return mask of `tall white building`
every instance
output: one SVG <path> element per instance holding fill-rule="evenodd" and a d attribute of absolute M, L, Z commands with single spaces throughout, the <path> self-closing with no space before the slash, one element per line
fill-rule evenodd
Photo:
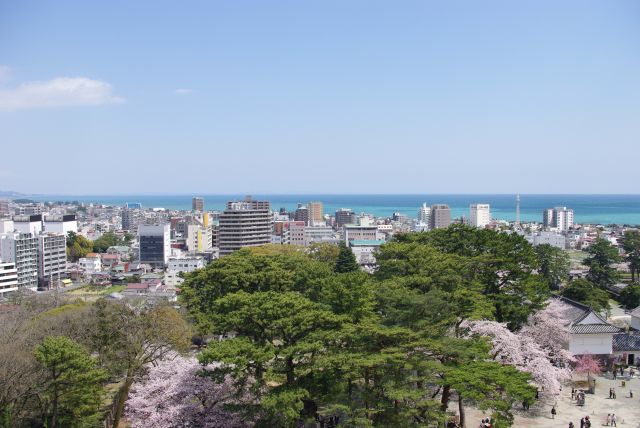
<path fill-rule="evenodd" d="M 66 238 L 64 234 L 51 232 L 41 234 L 37 236 L 38 244 L 38 279 L 40 288 L 51 288 L 60 282 L 66 272 L 67 255 L 66 252 Z"/>
<path fill-rule="evenodd" d="M 168 261 L 170 254 L 170 226 L 167 222 L 166 224 L 142 224 L 138 226 L 139 249 L 139 255 L 140 263 L 148 264 L 158 269 L 164 269 Z"/>
<path fill-rule="evenodd" d="M 573 209 L 565 207 L 556 207 L 552 209 L 545 209 L 543 212 L 543 223 L 545 227 L 558 229 L 560 231 L 566 231 L 574 227 L 574 214 Z"/>
<path fill-rule="evenodd" d="M 490 205 L 488 204 L 470 204 L 470 225 L 474 227 L 480 228 L 484 228 L 491 222 Z"/>
<path fill-rule="evenodd" d="M 418 212 L 418 223 L 421 225 L 427 225 L 427 228 L 430 222 L 431 209 L 425 202 L 421 207 Z"/>
<path fill-rule="evenodd" d="M 38 285 L 38 240 L 30 234 L 26 234 L 17 232 L 0 234 L 0 259 L 5 262 L 14 263 L 17 271 L 18 287 L 36 290 Z"/>

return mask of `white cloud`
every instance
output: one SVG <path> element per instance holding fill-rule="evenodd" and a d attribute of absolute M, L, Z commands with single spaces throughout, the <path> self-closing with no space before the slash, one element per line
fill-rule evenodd
<path fill-rule="evenodd" d="M 9 81 L 11 77 L 11 70 L 9 66 L 3 65 L 0 64 L 0 84 L 4 83 Z"/>
<path fill-rule="evenodd" d="M 179 88 L 174 91 L 175 94 L 180 95 L 185 95 L 189 94 L 193 92 L 191 89 L 183 88 Z"/>
<path fill-rule="evenodd" d="M 61 77 L 46 81 L 36 81 L 24 83 L 14 88 L 6 89 L 0 88 L 0 111 L 13 111 L 23 109 L 91 105 L 91 106 L 125 102 L 122 98 L 115 96 L 110 84 L 102 81 L 79 77 L 74 78 L 68 77 Z"/>

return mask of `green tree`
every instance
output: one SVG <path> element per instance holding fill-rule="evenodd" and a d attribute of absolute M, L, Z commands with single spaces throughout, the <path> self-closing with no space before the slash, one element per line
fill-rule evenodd
<path fill-rule="evenodd" d="M 78 427 L 88 424 L 94 424 L 99 420 L 101 400 L 103 393 L 102 383 L 106 380 L 105 372 L 97 366 L 96 362 L 90 355 L 88 351 L 72 340 L 63 336 L 45 338 L 42 344 L 37 347 L 35 351 L 36 360 L 41 364 L 43 373 L 39 388 L 39 394 L 43 423 L 49 428 L 62 427 Z"/>
<path fill-rule="evenodd" d="M 571 281 L 567 286 L 563 288 L 560 294 L 565 297 L 591 307 L 593 309 L 598 312 L 609 309 L 609 294 L 588 280 L 583 278 Z"/>
<path fill-rule="evenodd" d="M 334 271 L 338 273 L 342 273 L 353 272 L 359 270 L 359 266 L 354 255 L 352 250 L 344 243 L 340 243 L 339 248 L 339 253 L 335 263 Z"/>
<path fill-rule="evenodd" d="M 308 253 L 312 259 L 326 263 L 332 266 L 334 266 L 338 258 L 340 252 L 340 248 L 336 245 L 331 243 L 312 243 L 308 248 Z"/>
<path fill-rule="evenodd" d="M 324 285 L 333 275 L 332 266 L 312 259 L 302 251 L 276 248 L 289 246 L 280 246 L 267 246 L 256 249 L 245 248 L 225 257 L 215 260 L 204 268 L 185 275 L 185 280 L 181 287 L 180 298 L 203 334 L 211 331 L 212 304 L 219 298 L 237 291 L 255 292 L 260 291 L 298 291 L 314 300 Z"/>
<path fill-rule="evenodd" d="M 536 273 L 537 259 L 532 247 L 521 238 L 454 227 L 446 233 L 404 235 L 383 246 L 378 255 L 380 268 L 373 277 L 357 269 L 344 273 L 334 272 L 332 264 L 303 249 L 268 246 L 238 251 L 187 276 L 179 298 L 204 333 L 238 333 L 233 339 L 211 342 L 201 356 L 202 363 L 221 362 L 209 375 L 221 383 L 229 375 L 237 388 L 238 406 L 257 420 L 259 426 L 293 426 L 308 423 L 395 427 L 440 425 L 446 420 L 449 401 L 462 394 L 463 400 L 494 411 L 508 427 L 512 403 L 531 394 L 528 377 L 494 364 L 482 365 L 491 359 L 486 341 L 465 336 L 464 320 L 497 319 L 519 324 L 548 297 L 548 284 Z"/>
<path fill-rule="evenodd" d="M 638 275 L 640 271 L 640 230 L 628 230 L 625 231 L 622 243 L 625 254 L 625 260 L 628 262 L 632 277 L 632 282 L 635 282 L 639 280 Z"/>
<path fill-rule="evenodd" d="M 619 297 L 620 303 L 624 305 L 628 309 L 632 309 L 640 306 L 640 284 L 635 283 L 627 286 L 622 290 Z"/>
<path fill-rule="evenodd" d="M 560 285 L 568 279 L 571 264 L 569 256 L 566 251 L 548 244 L 542 244 L 534 248 L 538 259 L 539 266 L 538 270 L 540 274 L 547 282 L 552 289 L 559 289 Z"/>
<path fill-rule="evenodd" d="M 612 246 L 608 240 L 598 238 L 590 245 L 587 251 L 589 255 L 583 262 L 589 269 L 587 277 L 592 283 L 603 289 L 613 285 L 618 281 L 620 276 L 613 264 L 621 262 L 621 258 L 616 247 Z"/>
<path fill-rule="evenodd" d="M 322 306 L 309 300 L 296 292 L 279 293 L 274 291 L 249 293 L 239 291 L 217 300 L 215 304 L 214 321 L 216 332 L 220 334 L 236 331 L 239 337 L 221 342 L 212 342 L 200 356 L 201 363 L 221 362 L 222 366 L 212 372 L 216 376 L 231 375 L 240 394 L 251 393 L 261 400 L 260 410 L 265 413 L 262 420 L 267 426 L 293 426 L 299 418 L 307 400 L 311 400 L 311 394 L 304 380 L 314 371 L 316 358 L 328 351 L 328 343 L 345 318 L 334 314 Z M 252 406 L 244 410 L 251 412 Z"/>
<path fill-rule="evenodd" d="M 93 251 L 93 242 L 89 240 L 84 237 L 73 232 L 68 232 L 67 239 L 67 255 L 72 262 L 76 261 L 80 258 L 85 257 L 89 253 Z"/>
<path fill-rule="evenodd" d="M 109 247 L 118 245 L 120 240 L 116 234 L 112 232 L 105 232 L 102 236 L 93 242 L 93 249 L 95 252 L 102 253 L 106 252 Z"/>
<path fill-rule="evenodd" d="M 500 322 L 507 322 L 512 330 L 523 324 L 534 310 L 542 307 L 549 294 L 547 284 L 535 271 L 539 265 L 532 246 L 523 238 L 515 234 L 510 234 L 458 225 L 445 229 L 439 229 L 429 232 L 398 235 L 392 242 L 382 246 L 377 256 L 379 266 L 376 276 L 381 279 L 393 278 L 406 286 L 427 292 L 434 287 L 450 293 L 459 288 L 471 290 L 493 306 L 493 318 Z"/>

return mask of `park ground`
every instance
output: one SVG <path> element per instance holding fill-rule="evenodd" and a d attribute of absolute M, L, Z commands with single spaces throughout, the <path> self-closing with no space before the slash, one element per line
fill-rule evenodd
<path fill-rule="evenodd" d="M 580 428 L 580 418 L 589 415 L 592 422 L 592 428 L 606 425 L 605 421 L 608 413 L 616 413 L 618 427 L 640 428 L 640 378 L 636 377 L 631 380 L 627 380 L 624 388 L 620 379 L 614 380 L 609 376 L 596 376 L 596 388 L 594 394 L 586 394 L 586 403 L 584 407 L 577 406 L 575 400 L 571 400 L 571 383 L 567 384 L 558 396 L 554 397 L 543 394 L 537 402 L 531 405 L 529 411 L 524 411 L 520 408 L 514 411 L 515 417 L 513 428 L 529 427 L 548 428 L 555 428 L 568 427 L 571 420 L 576 428 Z M 468 428 L 475 428 L 479 426 L 482 418 L 490 415 L 469 407 L 466 412 L 466 424 Z M 609 388 L 616 388 L 617 399 L 609 399 Z M 551 417 L 551 409 L 555 403 L 557 414 L 553 420 Z M 633 390 L 633 398 L 630 398 L 629 390 Z M 579 377 L 574 380 L 585 380 Z"/>

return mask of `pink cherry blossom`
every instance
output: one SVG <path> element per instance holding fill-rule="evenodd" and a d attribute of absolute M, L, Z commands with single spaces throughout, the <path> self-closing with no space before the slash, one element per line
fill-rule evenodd
<path fill-rule="evenodd" d="M 184 357 L 174 354 L 169 357 L 148 368 L 147 372 L 143 379 L 133 385 L 126 405 L 125 416 L 133 428 L 143 428 L 200 427 L 207 428 L 227 427 L 231 428 L 246 426 L 237 416 L 225 410 L 222 406 L 231 400 L 233 389 L 229 380 L 219 385 L 210 379 L 199 375 L 203 368 L 194 357 Z"/>

